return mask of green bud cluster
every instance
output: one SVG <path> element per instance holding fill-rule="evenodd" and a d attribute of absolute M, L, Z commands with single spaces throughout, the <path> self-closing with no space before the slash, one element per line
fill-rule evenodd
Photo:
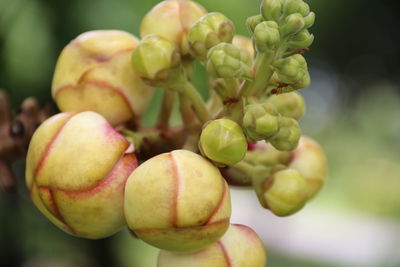
<path fill-rule="evenodd" d="M 263 140 L 270 142 L 276 149 L 283 151 L 291 151 L 297 147 L 301 134 L 301 130 L 296 119 L 289 117 L 282 116 L 278 111 L 275 105 L 270 102 L 265 101 L 264 103 L 255 103 L 247 105 L 244 110 L 243 123 L 242 122 L 243 128 L 249 141 L 252 142 Z"/>
<path fill-rule="evenodd" d="M 273 67 L 277 75 L 280 82 L 289 84 L 289 85 L 301 83 L 301 81 L 305 79 L 309 75 L 306 61 L 302 55 L 298 54 L 291 56 L 283 59 L 277 60 L 273 63 Z"/>
<path fill-rule="evenodd" d="M 314 24 L 315 18 L 315 13 L 310 11 L 309 5 L 302 0 L 263 0 L 260 9 L 260 15 L 250 17 L 246 22 L 248 29 L 254 34 L 253 38 L 259 52 L 265 52 L 267 48 L 274 50 L 276 45 L 280 42 L 285 41 L 285 46 L 288 50 L 305 49 L 311 45 L 314 39 L 313 35 L 309 33 L 308 29 Z M 263 25 L 257 29 L 258 25 Z M 266 21 L 270 24 L 265 24 Z M 271 45 L 271 40 L 274 43 Z"/>
<path fill-rule="evenodd" d="M 278 112 L 283 116 L 292 118 L 298 120 L 304 115 L 305 111 L 305 104 L 304 99 L 299 93 L 295 92 L 291 92 L 289 93 L 274 95 L 273 95 L 267 99 L 267 103 L 274 105 Z"/>
<path fill-rule="evenodd" d="M 190 29 L 188 34 L 188 38 L 189 44 L 191 48 L 191 52 L 195 57 L 205 61 L 208 52 L 212 47 L 222 42 L 231 43 L 235 33 L 234 25 L 229 19 L 222 14 L 217 12 L 213 12 L 207 14 L 197 21 Z"/>
<path fill-rule="evenodd" d="M 300 127 L 298 123 L 295 119 L 281 116 L 279 119 L 279 130 L 273 137 L 269 139 L 270 143 L 277 149 L 283 151 L 290 151 L 296 148 L 298 144 L 301 135 L 301 131 Z"/>
<path fill-rule="evenodd" d="M 249 53 L 244 49 L 228 43 L 220 43 L 212 48 L 208 53 L 207 58 L 207 70 L 209 74 L 215 77 L 220 78 L 229 78 L 250 79 L 252 78 L 251 65 L 252 60 L 249 56 Z"/>
<path fill-rule="evenodd" d="M 242 124 L 249 141 L 253 142 L 267 139 L 271 137 L 276 134 L 279 130 L 279 114 L 276 109 L 272 104 L 266 103 L 256 103 L 245 106 L 244 111 L 243 122 Z"/>

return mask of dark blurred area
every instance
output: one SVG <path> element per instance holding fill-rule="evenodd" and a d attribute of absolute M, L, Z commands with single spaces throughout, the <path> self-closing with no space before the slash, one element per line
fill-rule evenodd
<path fill-rule="evenodd" d="M 302 131 L 318 140 L 326 150 L 329 161 L 329 181 L 319 196 L 299 214 L 288 218 L 275 218 L 262 208 L 246 212 L 245 204 L 256 206 L 256 200 L 241 191 L 233 192 L 235 222 L 250 224 L 267 244 L 269 266 L 301 267 L 326 266 L 399 267 L 400 229 L 400 52 L 400 19 L 397 1 L 327 1 L 307 0 L 317 17 L 315 25 L 310 30 L 317 38 L 306 55 L 312 79 L 312 86 L 301 91 L 307 102 L 307 112 L 302 122 Z M 8 92 L 13 110 L 17 109 L 27 96 L 36 96 L 42 105 L 51 103 L 51 81 L 57 57 L 65 45 L 82 32 L 98 29 L 120 29 L 138 35 L 141 18 L 159 1 L 117 0 L 0 0 L 0 87 Z M 89 241 L 72 237 L 62 232 L 45 219 L 33 205 L 24 186 L 24 163 L 21 159 L 13 168 L 18 177 L 18 192 L 13 194 L 0 193 L 0 266 L 115 266 L 154 267 L 157 250 L 131 237 L 127 231 L 123 231 L 114 237 L 100 241 Z M 245 19 L 258 13 L 259 0 L 198 0 L 209 11 L 220 11 L 233 21 L 239 34 L 248 36 Z M 149 110 L 149 114 L 154 114 L 156 100 Z M 197 79 L 203 79 L 204 72 Z"/>

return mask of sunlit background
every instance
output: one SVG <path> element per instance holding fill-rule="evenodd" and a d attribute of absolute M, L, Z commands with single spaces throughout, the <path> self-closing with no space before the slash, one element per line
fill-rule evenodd
<path fill-rule="evenodd" d="M 307 114 L 301 121 L 304 133 L 318 140 L 327 152 L 329 163 L 329 179 L 321 193 L 299 213 L 287 218 L 277 218 L 261 208 L 252 191 L 233 190 L 233 222 L 247 224 L 256 230 L 267 246 L 268 266 L 300 267 L 335 266 L 358 267 L 400 267 L 400 89 L 399 17 L 394 1 L 325 1 L 307 0 L 317 15 L 316 25 L 311 29 L 317 40 L 306 54 L 312 78 L 312 86 L 301 91 L 307 102 Z M 43 104 L 51 102 L 50 87 L 55 62 L 62 48 L 72 39 L 82 32 L 95 29 L 121 29 L 138 35 L 140 20 L 157 1 L 153 0 L 0 0 L 0 87 L 8 92 L 14 109 L 28 96 L 36 96 Z M 69 236 L 51 224 L 33 205 L 24 187 L 24 162 L 20 161 L 14 166 L 19 179 L 19 191 L 17 195 L 0 193 L 0 266 L 59 267 L 102 266 L 147 267 L 156 266 L 157 250 L 131 237 L 126 230 L 111 238 L 98 241 L 89 241 Z M 259 0 L 198 0 L 209 11 L 221 11 L 234 21 L 238 33 L 248 36 L 244 19 L 258 12 Z M 160 99 L 157 93 L 146 119 L 150 124 L 157 113 L 155 108 Z M 195 82 L 205 92 L 204 70 L 199 67 Z"/>

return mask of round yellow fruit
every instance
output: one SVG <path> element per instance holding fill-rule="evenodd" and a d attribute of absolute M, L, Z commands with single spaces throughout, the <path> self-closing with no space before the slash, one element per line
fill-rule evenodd
<path fill-rule="evenodd" d="M 125 204 L 124 208 L 126 220 L 129 227 L 139 238 L 152 245 L 162 249 L 177 251 L 193 251 L 201 249 L 218 240 L 228 228 L 231 211 L 229 190 L 227 184 L 216 167 L 198 154 L 184 150 L 176 150 L 169 153 L 160 154 L 146 161 L 135 170 L 128 179 L 125 190 Z"/>
<path fill-rule="evenodd" d="M 64 231 L 76 236 L 94 239 L 106 237 L 113 234 L 125 225 L 123 210 L 123 196 L 125 183 L 130 174 L 137 166 L 137 160 L 132 145 L 122 136 L 99 114 L 91 112 L 76 113 L 63 113 L 55 115 L 44 122 L 33 135 L 28 151 L 26 165 L 26 184 L 31 197 L 34 203 L 47 218 Z"/>

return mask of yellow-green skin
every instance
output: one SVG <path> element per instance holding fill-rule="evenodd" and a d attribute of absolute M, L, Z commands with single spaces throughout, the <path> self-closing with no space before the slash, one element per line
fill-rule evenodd
<path fill-rule="evenodd" d="M 160 251 L 158 259 L 158 267 L 225 267 L 262 267 L 266 266 L 266 253 L 265 248 L 262 242 L 255 232 L 249 227 L 243 225 L 231 224 L 229 229 L 220 240 L 208 247 L 195 253 L 185 254 L 181 254 L 164 251 Z"/>
<path fill-rule="evenodd" d="M 232 41 L 232 44 L 238 47 L 245 49 L 249 54 L 250 58 L 253 58 L 254 56 L 254 49 L 252 41 L 248 38 L 240 35 L 235 35 Z"/>
<path fill-rule="evenodd" d="M 176 150 L 171 152 L 158 155 L 141 164 L 130 176 L 126 184 L 125 193 L 125 203 L 124 208 L 126 221 L 129 227 L 142 240 L 161 249 L 185 252 L 192 252 L 208 246 L 219 239 L 226 231 L 229 225 L 229 219 L 231 214 L 230 197 L 228 186 L 217 168 L 198 154 L 184 150 Z"/>
<path fill-rule="evenodd" d="M 307 193 L 308 199 L 313 198 L 320 190 L 324 184 L 327 177 L 327 159 L 325 153 L 319 144 L 311 138 L 303 136 L 300 140 L 298 147 L 292 152 L 292 158 L 288 166 L 288 168 L 297 170 L 305 179 L 307 186 Z"/>
<path fill-rule="evenodd" d="M 76 113 L 63 113 L 55 115 L 44 122 L 37 130 L 32 137 L 28 151 L 26 163 L 26 185 L 34 203 L 41 212 L 58 227 L 66 232 L 76 236 L 94 239 L 102 238 L 112 235 L 125 225 L 123 213 L 123 195 L 125 183 L 130 174 L 137 166 L 136 156 L 133 152 L 133 147 L 126 139 L 113 129 L 109 123 L 99 114 L 91 112 Z"/>
<path fill-rule="evenodd" d="M 104 116 L 112 125 L 117 125 L 143 113 L 150 101 L 153 94 L 153 89 L 143 83 L 138 74 L 131 66 L 131 55 L 138 43 L 137 38 L 127 32 L 114 30 L 97 30 L 83 33 L 69 43 L 63 50 L 58 59 L 52 83 L 52 95 L 61 111 L 68 112 L 94 111 Z"/>
<path fill-rule="evenodd" d="M 292 169 L 280 170 L 268 179 L 271 179 L 271 184 L 267 186 L 265 191 L 262 196 L 262 201 L 264 206 L 271 210 L 275 215 L 280 216 L 288 216 L 293 214 L 302 208 L 305 204 L 307 200 L 307 185 L 305 180 L 297 170 Z"/>
<path fill-rule="evenodd" d="M 161 2 L 151 9 L 142 20 L 140 27 L 140 35 L 143 37 L 149 34 L 155 34 L 163 37 L 176 44 L 180 49 L 181 53 L 185 55 L 189 53 L 190 50 L 187 38 L 187 34 L 191 26 L 201 17 L 206 14 L 206 10 L 199 4 L 188 0 L 167 0 Z"/>
<path fill-rule="evenodd" d="M 220 164 L 231 165 L 235 164 L 243 159 L 247 151 L 247 141 L 241 127 L 234 121 L 227 119 L 220 119 L 209 122 L 204 128 L 200 136 L 199 146 L 202 153 L 204 155 L 208 158 Z"/>

